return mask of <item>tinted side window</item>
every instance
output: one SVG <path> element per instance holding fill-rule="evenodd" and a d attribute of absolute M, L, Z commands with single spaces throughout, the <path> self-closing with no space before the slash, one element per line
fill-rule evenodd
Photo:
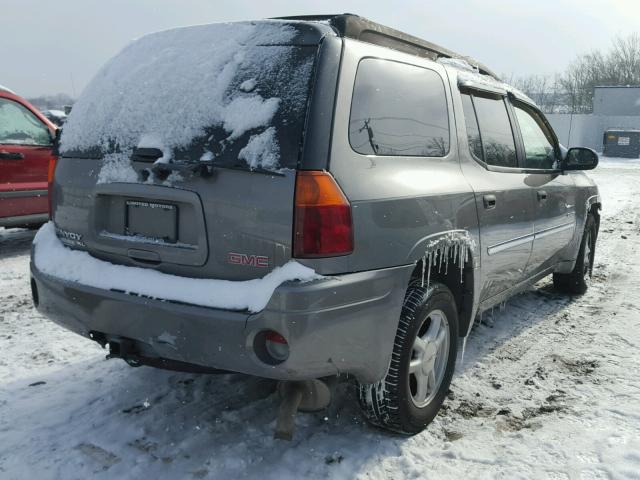
<path fill-rule="evenodd" d="M 363 59 L 359 64 L 354 87 L 349 126 L 349 140 L 353 149 L 359 153 L 369 155 L 443 157 L 449 152 L 449 126 L 447 105 L 443 81 L 437 73 L 431 70 L 395 62 L 376 59 Z"/>
<path fill-rule="evenodd" d="M 28 109 L 16 102 L 5 99 L 0 99 L 0 143 L 4 144 L 25 145 L 51 145 L 51 140 L 48 128 L 32 113 Z"/>
<path fill-rule="evenodd" d="M 471 97 L 469 94 L 462 94 L 462 102 L 466 128 L 468 140 L 471 152 L 479 159 L 484 161 L 484 156 L 478 123 Z"/>
<path fill-rule="evenodd" d="M 508 167 L 518 167 L 515 145 L 513 134 L 505 103 L 503 98 L 492 98 L 476 96 L 474 94 L 473 101 L 478 120 L 484 151 L 484 161 L 490 165 Z"/>
<path fill-rule="evenodd" d="M 524 145 L 526 158 L 525 161 L 525 168 L 542 169 L 553 169 L 556 161 L 556 156 L 553 137 L 540 116 L 534 112 L 514 104 L 514 108 L 520 129 Z"/>

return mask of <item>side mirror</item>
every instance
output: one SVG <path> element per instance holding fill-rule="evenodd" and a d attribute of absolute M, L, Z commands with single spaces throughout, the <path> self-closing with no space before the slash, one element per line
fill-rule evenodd
<path fill-rule="evenodd" d="M 589 170 L 593 169 L 598 165 L 599 159 L 598 155 L 594 150 L 583 147 L 573 147 L 568 150 L 564 159 L 562 167 L 563 170 Z"/>
<path fill-rule="evenodd" d="M 52 150 L 52 154 L 56 156 L 59 156 L 59 149 L 60 139 L 62 131 L 62 128 L 57 128 L 55 131 L 52 143 L 53 148 Z"/>

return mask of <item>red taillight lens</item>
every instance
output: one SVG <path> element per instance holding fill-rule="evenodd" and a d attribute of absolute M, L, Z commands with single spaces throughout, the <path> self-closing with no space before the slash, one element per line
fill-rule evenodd
<path fill-rule="evenodd" d="M 280 334 L 274 331 L 268 331 L 265 337 L 266 341 L 285 345 L 287 342 L 285 338 Z"/>
<path fill-rule="evenodd" d="M 275 363 L 283 363 L 289 356 L 290 351 L 288 343 L 282 335 L 274 331 L 268 331 L 265 336 L 265 347 L 268 354 Z"/>
<path fill-rule="evenodd" d="M 55 171 L 57 160 L 56 156 L 51 156 L 49 161 L 48 168 L 48 201 L 49 219 L 52 220 L 53 213 L 52 208 L 52 187 L 55 175 Z"/>
<path fill-rule="evenodd" d="M 353 251 L 353 230 L 350 204 L 331 175 L 327 172 L 317 171 L 298 171 L 296 179 L 294 233 L 294 256 L 299 258 L 310 257 L 325 257 L 349 254 Z"/>

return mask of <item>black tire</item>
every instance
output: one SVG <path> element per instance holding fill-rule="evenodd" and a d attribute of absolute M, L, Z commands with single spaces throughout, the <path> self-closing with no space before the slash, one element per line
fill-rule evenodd
<path fill-rule="evenodd" d="M 411 435 L 421 432 L 436 416 L 446 396 L 454 370 L 457 353 L 458 319 L 456 304 L 452 292 L 444 285 L 434 282 L 428 288 L 414 285 L 410 286 L 406 294 L 395 339 L 391 361 L 385 376 L 381 381 L 374 384 L 359 385 L 359 402 L 364 414 L 369 422 L 377 426 L 404 434 Z M 438 387 L 432 389 L 432 398 L 425 406 L 417 406 L 414 400 L 417 387 L 415 374 L 409 373 L 409 364 L 414 354 L 414 343 L 418 334 L 428 330 L 432 321 L 431 315 L 440 316 L 439 324 L 448 326 L 448 353 L 438 349 L 442 376 Z M 446 320 L 442 321 L 442 312 Z"/>
<path fill-rule="evenodd" d="M 553 278 L 554 288 L 559 291 L 571 294 L 584 294 L 587 290 L 592 273 L 597 235 L 597 230 L 596 221 L 593 215 L 589 214 L 586 221 L 583 235 L 580 246 L 576 263 L 572 272 L 567 274 L 559 273 L 554 273 Z"/>

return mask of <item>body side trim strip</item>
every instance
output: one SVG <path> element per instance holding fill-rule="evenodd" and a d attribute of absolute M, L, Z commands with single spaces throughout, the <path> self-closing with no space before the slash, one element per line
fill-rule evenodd
<path fill-rule="evenodd" d="M 542 238 L 547 236 L 553 234 L 561 232 L 565 230 L 572 229 L 576 226 L 574 222 L 571 222 L 560 225 L 552 227 L 539 231 L 534 234 L 534 238 Z"/>
<path fill-rule="evenodd" d="M 36 190 L 17 190 L 0 192 L 0 198 L 13 198 L 30 197 L 45 196 L 48 194 L 48 190 L 44 189 L 40 189 Z"/>
<path fill-rule="evenodd" d="M 561 232 L 576 227 L 574 222 L 567 223 L 551 227 L 526 235 L 519 237 L 488 247 L 487 252 L 490 256 L 505 250 L 511 248 L 531 242 L 538 238 L 543 238 L 549 235 Z"/>
<path fill-rule="evenodd" d="M 490 256 L 510 248 L 525 244 L 534 241 L 534 233 L 533 233 L 502 242 L 488 247 L 487 252 Z"/>

